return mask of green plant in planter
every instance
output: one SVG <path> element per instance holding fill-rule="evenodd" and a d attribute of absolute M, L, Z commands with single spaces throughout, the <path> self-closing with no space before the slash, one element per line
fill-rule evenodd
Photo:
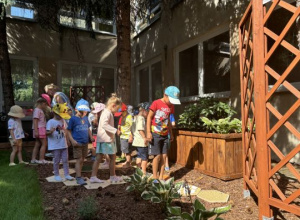
<path fill-rule="evenodd" d="M 221 220 L 221 218 L 219 218 L 220 215 L 225 213 L 229 211 L 231 209 L 231 205 L 225 206 L 226 207 L 221 207 L 213 208 L 209 210 L 208 211 L 200 201 L 196 199 L 193 204 L 193 209 L 192 213 L 182 212 L 181 211 L 181 207 L 175 206 L 170 206 L 167 208 L 169 213 L 173 216 L 171 216 L 166 219 L 171 220 L 171 219 L 184 220 L 206 220 L 214 216 L 216 216 L 215 220 Z"/>
<path fill-rule="evenodd" d="M 180 129 L 207 132 L 222 133 L 226 133 L 241 132 L 241 123 L 239 119 L 231 119 L 234 114 L 236 113 L 227 103 L 221 102 L 215 99 L 211 98 L 201 98 L 198 102 L 187 106 L 184 111 L 179 117 L 178 124 Z"/>
<path fill-rule="evenodd" d="M 134 191 L 138 193 L 141 193 L 147 189 L 151 184 L 153 180 L 149 180 L 149 179 L 150 178 L 143 174 L 142 170 L 140 168 L 136 168 L 135 173 L 132 175 L 131 175 L 129 179 L 125 179 L 126 183 L 127 182 L 131 184 L 126 188 L 126 191 L 130 192 Z"/>
<path fill-rule="evenodd" d="M 173 199 L 175 199 L 180 198 L 180 194 L 178 192 L 180 185 L 174 185 L 174 178 L 171 178 L 166 181 L 158 181 L 158 183 L 156 183 L 152 182 L 152 183 L 148 190 L 145 190 L 141 195 L 141 197 L 145 200 L 149 200 L 154 203 L 160 203 L 163 210 L 167 212 L 167 208 L 171 203 Z"/>

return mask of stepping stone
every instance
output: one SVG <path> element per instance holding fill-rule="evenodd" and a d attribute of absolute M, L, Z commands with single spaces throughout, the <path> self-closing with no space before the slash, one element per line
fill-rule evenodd
<path fill-rule="evenodd" d="M 73 181 L 64 181 L 63 183 L 67 186 L 79 186 L 79 183 L 78 185 L 75 178 Z M 84 178 L 86 179 L 86 183 L 87 182 L 90 180 L 88 178 Z"/>
<path fill-rule="evenodd" d="M 198 193 L 197 197 L 208 202 L 213 203 L 225 203 L 227 202 L 229 198 L 229 194 L 226 194 L 222 192 L 215 190 L 202 190 Z"/>
<path fill-rule="evenodd" d="M 49 177 L 48 177 L 45 179 L 49 182 L 57 182 L 57 183 L 62 182 L 69 181 L 67 180 L 61 175 L 62 181 L 57 181 L 55 180 L 55 176 L 54 175 Z"/>
<path fill-rule="evenodd" d="M 92 189 L 98 189 L 100 187 L 104 188 L 110 185 L 111 184 L 109 180 L 107 180 L 103 183 L 90 183 L 90 180 L 86 181 L 87 183 L 88 184 L 84 186 L 84 187 L 89 190 Z"/>
<path fill-rule="evenodd" d="M 107 181 L 109 181 L 111 185 L 125 184 L 128 182 L 124 181 L 124 178 L 125 179 L 129 179 L 127 178 L 131 179 L 130 178 L 129 176 L 123 176 L 122 175 L 123 181 L 119 182 L 114 183 L 116 182 L 112 183 L 114 182 L 110 182 L 110 180 Z"/>
<path fill-rule="evenodd" d="M 63 169 L 59 169 L 59 173 L 62 177 L 64 174 L 64 170 Z M 71 168 L 70 170 L 69 168 L 69 174 L 74 174 L 75 172 L 75 170 Z"/>
<path fill-rule="evenodd" d="M 98 170 L 99 169 L 109 169 L 109 166 L 103 166 L 102 162 L 101 164 L 100 162 Z"/>

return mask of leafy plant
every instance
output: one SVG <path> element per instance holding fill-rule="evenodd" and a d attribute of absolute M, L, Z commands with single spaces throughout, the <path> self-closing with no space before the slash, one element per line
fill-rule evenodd
<path fill-rule="evenodd" d="M 173 199 L 175 199 L 180 198 L 180 194 L 178 192 L 180 185 L 174 185 L 174 178 L 171 178 L 166 181 L 158 181 L 158 183 L 156 183 L 152 182 L 152 183 L 148 190 L 145 190 L 141 195 L 141 197 L 145 200 L 149 200 L 154 203 L 160 203 L 163 210 L 167 212 L 167 208 L 171 203 Z"/>
<path fill-rule="evenodd" d="M 190 220 L 206 220 L 214 216 L 216 216 L 215 220 L 221 220 L 221 218 L 219 218 L 220 215 L 225 213 L 229 211 L 231 209 L 231 205 L 230 205 L 223 207 L 218 207 L 207 210 L 204 206 L 200 201 L 196 199 L 193 204 L 193 209 L 192 213 L 182 212 L 181 211 L 181 207 L 175 206 L 170 206 L 167 208 L 169 213 L 173 216 L 171 216 L 166 219 Z"/>
<path fill-rule="evenodd" d="M 95 198 L 90 196 L 81 201 L 78 208 L 78 213 L 81 219 L 92 219 L 96 217 L 97 211 L 97 203 Z"/>
<path fill-rule="evenodd" d="M 138 193 L 141 193 L 147 189 L 151 184 L 153 180 L 151 182 L 147 176 L 143 174 L 142 170 L 140 168 L 136 168 L 135 173 L 132 175 L 131 175 L 129 179 L 125 179 L 126 183 L 127 182 L 131 184 L 126 188 L 126 191 L 130 192 L 134 191 Z"/>
<path fill-rule="evenodd" d="M 241 123 L 239 119 L 235 119 L 231 120 L 232 116 L 237 113 L 226 103 L 222 102 L 215 99 L 209 98 L 201 98 L 198 102 L 190 105 L 186 107 L 184 111 L 179 117 L 178 124 L 181 129 L 207 132 L 224 133 L 241 132 Z"/>

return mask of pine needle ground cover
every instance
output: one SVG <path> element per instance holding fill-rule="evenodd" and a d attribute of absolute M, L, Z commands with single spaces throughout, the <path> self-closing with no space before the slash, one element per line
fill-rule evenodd
<path fill-rule="evenodd" d="M 23 219 L 21 220 L 34 219 L 38 220 L 40 219 L 44 219 L 43 215 L 42 200 L 41 192 L 39 184 L 37 172 L 33 169 L 29 168 L 22 164 L 11 167 L 8 166 L 9 160 L 10 151 L 6 151 L 0 150 L 0 213 L 1 219 Z"/>

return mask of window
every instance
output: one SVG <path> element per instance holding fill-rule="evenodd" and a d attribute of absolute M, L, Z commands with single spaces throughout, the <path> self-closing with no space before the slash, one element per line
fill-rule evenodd
<path fill-rule="evenodd" d="M 162 81 L 161 61 L 159 61 L 156 59 L 145 66 L 137 69 L 137 82 L 138 86 L 137 91 L 138 89 L 137 103 L 153 101 L 153 100 L 161 98 L 163 94 Z"/>
<path fill-rule="evenodd" d="M 228 97 L 230 90 L 230 68 L 231 64 L 230 59 L 229 32 L 224 28 L 210 37 L 195 40 L 181 47 L 176 50 L 175 60 L 176 84 L 178 85 L 181 92 L 181 97 L 191 97 L 186 99 L 188 100 L 193 99 L 199 96 L 203 96 Z"/>
<path fill-rule="evenodd" d="M 62 64 L 62 92 L 64 92 L 66 94 L 70 94 L 70 86 L 84 86 L 86 85 L 87 73 L 87 67 L 82 65 Z"/>
<path fill-rule="evenodd" d="M 11 67 L 12 79 L 13 85 L 14 97 L 16 102 L 32 102 L 32 100 L 34 100 L 33 90 L 34 84 L 34 73 L 35 69 L 34 65 L 34 61 L 30 60 L 10 59 Z"/>
<path fill-rule="evenodd" d="M 31 20 L 35 19 L 35 13 L 33 8 L 31 4 L 27 3 L 23 4 L 23 3 L 20 4 L 19 5 L 17 1 L 12 5 L 9 5 L 6 9 L 7 16 L 13 17 L 16 18 L 26 19 Z"/>
<path fill-rule="evenodd" d="M 115 92 L 114 87 L 114 70 L 113 68 L 109 68 L 93 67 L 92 70 L 92 86 L 96 86 L 100 85 L 104 86 L 105 97 L 109 97 L 111 93 Z"/>

